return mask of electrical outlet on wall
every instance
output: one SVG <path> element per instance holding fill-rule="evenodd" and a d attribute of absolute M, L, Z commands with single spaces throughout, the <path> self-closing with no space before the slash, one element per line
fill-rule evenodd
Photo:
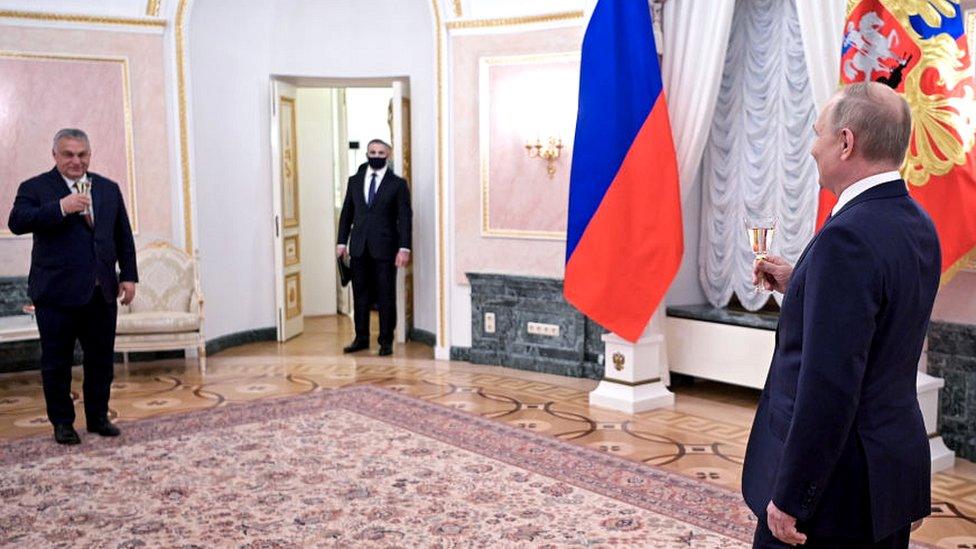
<path fill-rule="evenodd" d="M 546 336 L 551 337 L 558 337 L 560 330 L 558 325 L 552 324 L 533 322 L 527 322 L 527 331 L 529 334 Z"/>
<path fill-rule="evenodd" d="M 495 333 L 496 330 L 495 325 L 495 314 L 492 312 L 484 312 L 484 329 L 485 333 Z"/>

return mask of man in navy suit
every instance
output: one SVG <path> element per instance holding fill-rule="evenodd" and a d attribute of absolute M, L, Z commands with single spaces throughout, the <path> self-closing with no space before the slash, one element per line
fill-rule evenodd
<path fill-rule="evenodd" d="M 755 281 L 784 294 L 771 366 L 752 429 L 746 453 L 742 483 L 745 500 L 759 519 L 755 547 L 907 547 L 912 524 L 930 514 L 930 457 L 928 440 L 916 394 L 917 366 L 940 278 L 940 249 L 934 225 L 922 208 L 910 197 L 899 173 L 911 132 L 911 113 L 904 99 L 880 83 L 858 83 L 839 91 L 823 110 L 814 127 L 817 137 L 812 149 L 820 174 L 820 184 L 839 198 L 830 216 L 793 266 L 774 256 L 755 264 Z"/>
<path fill-rule="evenodd" d="M 20 184 L 7 225 L 14 234 L 34 233 L 28 287 L 29 295 L 35 307 L 42 349 L 41 370 L 48 417 L 54 427 L 54 438 L 60 444 L 79 444 L 80 439 L 73 426 L 75 414 L 70 392 L 73 351 L 77 339 L 83 350 L 83 395 L 87 430 L 102 436 L 119 436 L 119 429 L 108 420 L 108 407 L 113 371 L 113 358 L 118 296 L 125 305 L 134 298 L 137 276 L 134 240 L 120 190 L 116 183 L 88 170 L 91 154 L 88 136 L 80 129 L 63 129 L 55 135 L 52 152 L 56 168 L 28 180 Z"/>
<path fill-rule="evenodd" d="M 369 347 L 370 310 L 375 302 L 379 311 L 379 356 L 392 355 L 393 334 L 396 323 L 396 269 L 409 265 L 411 251 L 412 217 L 409 189 L 406 180 L 394 174 L 387 164 L 391 147 L 382 140 L 374 139 L 367 146 L 368 165 L 350 178 L 339 222 L 336 253 L 339 258 L 351 256 L 355 330 L 355 340 L 343 350 L 349 354 Z"/>

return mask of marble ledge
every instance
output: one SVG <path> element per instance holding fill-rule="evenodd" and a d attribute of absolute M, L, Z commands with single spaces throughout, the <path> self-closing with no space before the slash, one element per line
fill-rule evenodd
<path fill-rule="evenodd" d="M 714 307 L 710 305 L 679 305 L 666 307 L 666 313 L 668 317 L 689 319 L 744 327 L 775 331 L 777 326 L 779 314 L 775 313 L 738 311 Z"/>

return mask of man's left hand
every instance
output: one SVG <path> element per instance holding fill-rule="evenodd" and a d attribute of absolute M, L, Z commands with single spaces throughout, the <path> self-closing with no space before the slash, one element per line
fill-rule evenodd
<path fill-rule="evenodd" d="M 133 282 L 124 282 L 126 281 L 120 283 L 119 290 L 119 296 L 122 305 L 128 305 L 134 298 L 136 290 L 136 284 Z"/>
<path fill-rule="evenodd" d="M 397 253 L 395 260 L 395 266 L 399 268 L 405 267 L 409 264 L 410 260 L 410 251 L 402 250 Z"/>
<path fill-rule="evenodd" d="M 782 542 L 792 546 L 805 543 L 808 537 L 796 529 L 796 519 L 777 508 L 771 500 L 767 507 L 767 523 L 772 534 Z"/>

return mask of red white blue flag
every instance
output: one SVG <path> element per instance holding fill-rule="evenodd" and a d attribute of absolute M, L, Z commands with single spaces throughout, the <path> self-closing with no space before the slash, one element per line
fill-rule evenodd
<path fill-rule="evenodd" d="M 579 104 L 571 172 L 564 295 L 571 304 L 605 328 L 632 342 L 638 340 L 665 294 L 680 265 L 683 245 L 678 169 L 653 33 L 651 15 L 647 0 L 599 0 L 587 27 L 582 47 Z"/>

